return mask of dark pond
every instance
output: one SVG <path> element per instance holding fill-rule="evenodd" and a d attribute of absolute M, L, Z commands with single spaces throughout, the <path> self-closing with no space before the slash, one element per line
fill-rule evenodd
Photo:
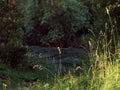
<path fill-rule="evenodd" d="M 42 65 L 53 72 L 57 72 L 60 68 L 60 64 L 62 67 L 62 72 L 66 72 L 70 69 L 74 67 L 80 66 L 81 67 L 82 67 L 84 63 L 88 61 L 88 51 L 84 49 L 80 48 L 60 48 L 60 53 L 59 50 L 57 47 L 49 47 L 51 48 L 45 47 L 31 46 L 29 47 L 32 57 L 33 58 L 37 60 L 38 60 L 42 61 L 39 63 Z"/>

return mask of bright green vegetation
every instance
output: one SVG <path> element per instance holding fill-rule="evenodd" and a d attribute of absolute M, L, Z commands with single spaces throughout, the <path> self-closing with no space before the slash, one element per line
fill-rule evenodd
<path fill-rule="evenodd" d="M 7 86 L 7 90 L 119 90 L 120 88 L 120 50 L 119 41 L 117 46 L 116 47 L 115 53 L 113 57 L 116 60 L 112 61 L 111 62 L 111 58 L 109 46 L 107 47 L 100 47 L 104 50 L 108 49 L 108 52 L 104 51 L 99 51 L 99 47 L 95 48 L 95 50 L 92 50 L 91 48 L 90 58 L 90 67 L 89 65 L 88 67 L 86 63 L 84 68 L 79 67 L 79 66 L 74 69 L 73 70 L 73 71 L 63 76 L 57 75 L 55 75 L 48 70 L 46 69 L 39 69 L 41 68 L 32 71 L 32 70 L 27 69 L 25 70 L 13 70 L 8 68 L 3 64 L 0 65 L 1 75 L 0 84 L 1 84 L 5 83 Z M 75 72 L 80 69 L 84 70 L 84 72 L 79 75 L 76 76 L 74 73 Z M 97 43 L 92 40 L 89 42 L 92 49 L 93 47 L 93 43 Z M 33 81 L 37 76 L 38 80 L 34 81 Z M 96 42 L 99 43 L 100 41 Z M 104 43 L 103 46 L 105 45 Z"/>
<path fill-rule="evenodd" d="M 30 69 L 26 68 L 20 69 L 11 69 L 6 66 L 3 64 L 0 65 L 0 83 L 2 86 L 3 83 L 7 85 L 7 90 L 119 90 L 120 88 L 120 42 L 118 41 L 116 41 L 115 52 L 116 53 L 112 55 L 110 49 L 112 45 L 110 41 L 109 46 L 107 42 L 106 44 L 106 40 L 105 36 L 102 35 L 106 34 L 101 32 L 101 36 L 99 36 L 99 40 L 95 41 L 97 40 L 91 38 L 89 42 L 90 47 L 90 49 L 91 47 L 89 56 L 90 58 L 90 64 L 85 63 L 85 66 L 83 67 L 79 67 L 74 68 L 72 72 L 71 71 L 67 74 L 63 76 L 52 73 L 48 70 L 44 68 L 40 67 L 42 68 Z M 81 69 L 85 72 L 80 73 L 79 75 L 75 75 L 75 72 L 80 69 Z M 102 42 L 102 46 L 100 45 Z M 33 80 L 37 78 L 37 80 Z M 94 46 L 97 45 L 96 47 Z M 39 67 L 38 65 L 37 67 Z M 100 39 L 101 38 L 103 39 Z M 112 61 L 113 60 L 115 61 Z"/>
<path fill-rule="evenodd" d="M 74 76 L 71 74 L 69 74 L 65 76 L 62 78 L 57 78 L 57 81 L 54 81 L 53 85 L 50 84 L 52 83 L 45 83 L 43 84 L 39 81 L 33 84 L 33 86 L 27 88 L 34 90 L 74 90 L 72 89 L 77 90 L 119 90 L 120 88 L 120 73 L 119 68 L 120 70 L 120 65 L 117 63 L 113 64 L 115 65 L 106 65 L 106 67 L 102 65 L 98 66 L 100 67 L 96 69 L 95 68 L 94 66 L 90 67 L 94 69 L 90 69 L 90 72 L 86 72 L 83 74 L 82 74 L 78 77 Z M 103 63 L 102 61 L 100 64 Z M 105 62 L 104 64 L 106 64 Z M 25 90 L 27 90 L 26 88 Z"/>
<path fill-rule="evenodd" d="M 0 63 L 0 90 L 120 90 L 120 31 L 119 33 L 120 25 L 119 27 L 120 22 L 119 19 L 120 7 L 119 0 L 102 0 L 98 1 L 96 0 L 92 0 L 89 2 L 83 2 L 83 0 L 55 0 L 57 1 L 51 0 L 23 0 L 16 2 L 6 2 L 9 0 L 1 0 L 0 3 Z M 33 45 L 38 45 L 36 44 L 42 45 L 44 44 L 48 46 L 51 44 L 55 44 L 59 43 L 62 47 L 61 43 L 65 44 L 66 47 L 73 46 L 77 47 L 81 44 L 87 46 L 87 49 L 89 49 L 89 61 L 84 63 L 84 66 L 78 66 L 67 72 L 67 74 L 63 75 L 59 72 L 58 74 L 53 73 L 48 69 L 38 64 L 37 59 L 36 61 L 29 57 L 29 51 L 25 44 L 29 44 L 29 39 Z M 86 28 L 89 31 L 87 36 L 83 32 Z M 77 73 L 78 70 L 82 70 L 84 72 Z"/>

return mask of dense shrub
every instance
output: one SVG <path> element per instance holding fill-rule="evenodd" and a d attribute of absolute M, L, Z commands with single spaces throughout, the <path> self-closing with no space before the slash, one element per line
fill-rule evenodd
<path fill-rule="evenodd" d="M 36 0 L 35 1 L 31 0 L 29 0 L 26 6 L 27 7 L 26 16 L 28 16 L 25 23 L 26 31 L 32 31 L 32 33 L 29 33 L 27 41 L 28 43 L 37 44 L 53 44 L 58 43 L 60 42 L 64 44 L 63 46 L 74 46 L 78 45 L 79 42 L 77 41 L 80 36 L 80 34 L 77 38 L 76 34 L 79 32 L 84 31 L 84 27 L 87 31 L 88 28 L 90 28 L 90 14 L 88 10 L 87 6 L 84 5 L 83 2 L 75 0 L 63 0 L 49 1 L 45 0 L 40 1 Z M 29 14 L 31 15 L 28 15 Z"/>
<path fill-rule="evenodd" d="M 23 14 L 22 7 L 21 9 L 19 3 L 9 3 L 3 0 L 1 0 L 0 3 L 0 58 L 1 58 L 3 62 L 12 67 L 15 67 L 18 63 L 22 62 L 20 61 L 26 52 L 26 51 L 22 43 L 22 41 L 24 34 L 21 28 L 23 26 L 23 22 L 24 18 L 23 19 Z"/>

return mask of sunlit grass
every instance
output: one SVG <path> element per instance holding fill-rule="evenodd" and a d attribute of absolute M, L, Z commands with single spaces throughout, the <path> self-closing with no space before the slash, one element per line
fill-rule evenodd
<path fill-rule="evenodd" d="M 48 74 L 48 76 L 44 77 L 47 71 L 47 69 L 40 72 L 37 71 L 33 73 L 33 72 L 28 71 L 28 73 L 25 71 L 19 72 L 19 73 L 13 70 L 14 71 L 12 71 L 5 66 L 1 66 L 1 69 L 6 69 L 6 71 L 2 72 L 4 75 L 9 76 L 7 80 L 2 81 L 1 79 L 0 83 L 1 85 L 5 84 L 6 86 L 6 90 L 120 90 L 120 51 L 120 44 L 119 40 L 117 45 L 116 46 L 115 53 L 116 54 L 111 54 L 111 47 L 109 42 L 109 46 L 105 41 L 107 40 L 104 38 L 100 39 L 97 41 L 92 38 L 91 38 L 89 42 L 91 48 L 89 56 L 90 60 L 90 65 L 89 63 L 88 67 L 86 63 L 84 68 L 77 66 L 79 67 L 76 67 L 72 73 L 70 72 L 67 74 L 61 77 L 61 76 L 53 74 Z M 22 77 L 28 79 L 32 77 L 38 77 L 39 75 L 39 78 L 45 78 L 42 80 L 38 79 L 37 81 L 33 82 L 27 82 L 20 80 L 16 79 Z M 75 75 L 73 72 L 75 72 L 79 69 L 81 69 L 85 72 L 80 73 L 79 75 Z M 17 82 L 16 87 L 11 87 L 16 84 Z M 51 79 L 50 78 L 51 76 L 55 77 Z M 104 45 L 100 45 L 101 42 Z M 99 37 L 99 38 L 104 36 L 103 35 Z M 10 79 L 12 76 L 13 80 Z M 113 58 L 114 60 L 114 61 L 112 60 Z M 0 87 L 3 88 L 3 86 Z M 97 45 L 96 47 L 94 46 Z M 19 81 L 14 81 L 17 80 Z M 112 55 L 112 57 L 110 56 Z M 45 79 L 46 77 L 46 81 Z M 7 68 L 4 68 L 5 67 Z"/>
<path fill-rule="evenodd" d="M 70 70 L 67 75 L 62 76 L 52 73 L 46 68 L 42 69 L 37 71 L 26 71 L 28 70 L 21 71 L 17 71 L 9 69 L 8 67 L 1 63 L 0 66 L 0 90 L 2 89 L 3 90 L 120 90 L 120 40 L 119 42 L 120 39 L 115 39 L 115 36 L 111 36 L 114 38 L 107 39 L 107 34 L 101 30 L 98 36 L 100 37 L 98 37 L 91 31 L 93 33 L 93 37 L 89 39 L 88 43 L 89 43 L 90 48 L 89 57 L 90 62 L 89 66 L 87 62 L 84 64 L 86 65 L 85 67 L 81 67 L 79 66 L 74 68 L 72 72 Z M 31 81 L 27 82 L 23 79 L 31 79 L 36 77 L 40 78 L 34 82 Z M 81 69 L 83 72 L 78 75 L 77 76 L 74 72 L 75 72 L 79 69 Z M 106 8 L 110 21 L 111 25 L 112 26 L 112 22 L 111 17 L 110 17 L 108 8 Z M 112 27 L 111 32 L 111 35 L 115 35 L 113 27 Z M 60 49 L 60 47 L 58 47 L 59 56 L 62 53 Z M 112 53 L 112 49 L 113 50 L 115 50 L 113 52 L 115 53 Z M 36 65 L 35 67 L 39 67 L 39 64 L 38 66 Z"/>
<path fill-rule="evenodd" d="M 105 33 L 101 31 L 99 36 L 96 40 L 93 36 L 89 41 L 90 51 L 89 56 L 90 62 L 89 66 L 87 62 L 84 64 L 87 66 L 83 67 L 79 67 L 74 68 L 72 72 L 70 70 L 67 75 L 62 76 L 52 73 L 49 70 L 45 69 L 41 69 L 41 66 L 39 71 L 15 71 L 10 69 L 6 66 L 3 64 L 2 63 L 0 67 L 2 75 L 5 75 L 0 77 L 6 80 L 1 80 L 0 78 L 1 89 L 4 90 L 120 90 L 120 40 L 116 41 L 117 43 L 115 47 L 115 53 L 111 53 L 111 40 L 109 41 L 107 41 Z M 39 77 L 39 79 L 34 82 L 27 82 L 23 79 L 20 79 L 21 77 L 29 80 L 30 79 L 37 77 Z M 80 69 L 83 71 L 83 72 L 78 75 L 75 74 L 74 72 L 75 72 Z M 60 52 L 60 48 L 58 48 L 59 53 Z M 36 66 L 34 67 L 38 67 L 40 66 Z M 4 70 L 4 71 L 1 70 L 5 69 Z M 4 84 L 5 86 L 5 87 L 3 86 Z M 54 78 L 51 78 L 52 77 Z"/>
<path fill-rule="evenodd" d="M 91 48 L 94 47 L 94 44 L 97 45 L 94 51 L 91 50 L 90 54 L 89 58 L 90 57 L 91 64 L 90 66 L 86 66 L 86 68 L 84 68 L 84 73 L 82 73 L 78 76 L 72 75 L 74 74 L 69 73 L 63 77 L 56 77 L 53 83 L 54 84 L 46 83 L 42 84 L 40 81 L 36 82 L 31 89 L 34 90 L 120 90 L 120 63 L 119 52 L 120 54 L 119 47 L 119 41 L 116 47 L 115 54 L 112 54 L 110 49 L 111 49 L 111 45 L 110 47 L 111 41 L 110 43 L 106 43 L 106 38 L 102 38 L 96 42 L 95 42 L 92 38 L 90 42 Z M 100 43 L 104 45 L 102 47 L 100 44 Z M 113 58 L 114 60 L 114 61 L 112 60 Z M 78 68 L 81 69 L 83 68 Z M 101 38 L 101 36 L 99 37 Z M 75 68 L 74 70 L 76 70 Z M 112 55 L 112 58 L 111 56 Z"/>

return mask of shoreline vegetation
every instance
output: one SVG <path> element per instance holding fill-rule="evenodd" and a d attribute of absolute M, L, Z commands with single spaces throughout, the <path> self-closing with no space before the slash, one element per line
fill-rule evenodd
<path fill-rule="evenodd" d="M 118 46 L 116 46 L 116 48 L 114 56 L 114 61 L 111 61 L 111 56 L 108 56 L 110 52 L 107 46 L 108 51 L 103 51 L 100 52 L 98 48 L 99 48 L 98 46 L 94 52 L 89 53 L 90 63 L 90 64 L 85 63 L 85 65 L 84 67 L 78 66 L 74 68 L 65 75 L 62 75 L 62 77 L 59 70 L 59 74 L 55 74 L 50 71 L 46 68 L 39 65 L 34 66 L 34 67 L 33 71 L 32 71 L 28 69 L 27 71 L 25 70 L 16 71 L 14 68 L 14 70 L 10 69 L 3 65 L 0 69 L 5 68 L 3 69 L 4 73 L 4 75 L 0 76 L 0 83 L 2 88 L 4 87 L 5 88 L 6 86 L 6 89 L 2 89 L 3 90 L 74 90 L 83 90 L 81 89 L 88 90 L 119 90 L 120 88 L 120 59 L 119 54 L 120 56 L 119 48 L 120 50 L 119 45 L 120 44 L 118 41 Z M 83 70 L 83 72 L 79 74 L 76 74 L 77 70 Z M 90 46 L 93 48 L 94 45 L 92 45 L 94 41 L 90 41 Z M 104 49 L 102 50 L 106 50 L 106 47 L 101 47 Z M 40 79 L 42 78 L 43 80 Z M 16 83 L 17 80 L 17 85 Z M 58 50 L 60 51 L 60 49 Z M 58 53 L 60 54 L 62 53 Z M 19 72 L 19 76 L 18 74 Z M 15 84 L 15 88 L 14 86 Z"/>
<path fill-rule="evenodd" d="M 99 1 L 93 0 L 55 0 L 57 1 L 51 0 L 1 0 L 0 3 L 0 65 L 0 90 L 120 90 L 120 31 L 119 33 L 120 25 L 119 27 L 120 22 L 119 19 L 120 7 L 119 0 L 103 0 Z M 48 50 L 43 47 L 39 50 L 42 45 L 44 45 L 48 46 Z M 54 53 L 50 52 L 50 48 L 54 51 Z M 50 47 L 50 45 L 57 48 Z M 39 48 L 37 45 L 41 45 Z M 69 48 L 63 48 L 67 46 Z M 42 55 L 42 53 L 45 54 L 47 55 Z M 79 51 L 76 53 L 77 49 Z M 75 47 L 74 49 L 71 47 Z M 29 46 L 34 45 L 36 46 Z"/>

